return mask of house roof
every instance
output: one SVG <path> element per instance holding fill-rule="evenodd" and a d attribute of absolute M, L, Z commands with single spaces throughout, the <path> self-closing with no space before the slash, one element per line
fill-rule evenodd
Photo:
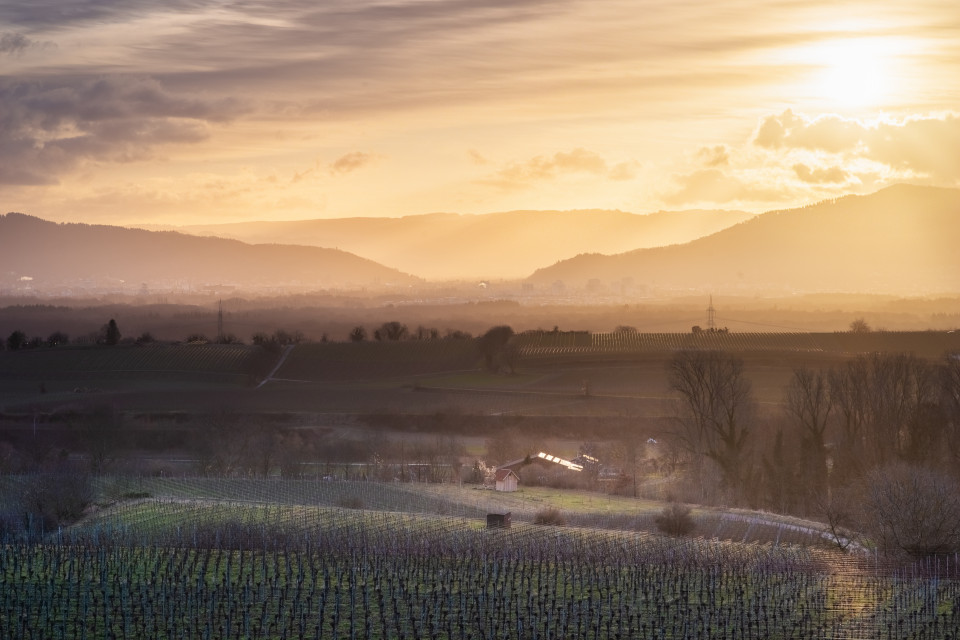
<path fill-rule="evenodd" d="M 500 482 L 504 480 L 511 475 L 515 477 L 519 478 L 515 472 L 511 469 L 507 469 L 501 468 L 496 471 L 496 481 Z"/>

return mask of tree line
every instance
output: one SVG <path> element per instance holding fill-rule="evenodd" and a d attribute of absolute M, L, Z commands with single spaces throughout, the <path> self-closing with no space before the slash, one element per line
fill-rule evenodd
<path fill-rule="evenodd" d="M 880 540 L 903 551 L 920 554 L 960 549 L 960 356 L 950 353 L 935 363 L 902 352 L 861 355 L 832 368 L 795 368 L 785 391 L 780 415 L 759 412 L 741 359 L 727 353 L 712 351 L 683 351 L 670 360 L 667 375 L 670 386 L 680 400 L 670 439 L 679 465 L 686 470 L 689 501 L 747 505 L 788 513 L 823 517 L 834 526 L 860 526 L 874 532 Z"/>

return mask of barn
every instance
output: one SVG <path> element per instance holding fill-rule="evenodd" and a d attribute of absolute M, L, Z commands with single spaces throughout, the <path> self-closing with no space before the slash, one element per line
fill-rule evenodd
<path fill-rule="evenodd" d="M 495 487 L 497 491 L 513 492 L 517 490 L 518 486 L 519 476 L 511 469 L 498 469 L 495 477 L 496 483 Z"/>

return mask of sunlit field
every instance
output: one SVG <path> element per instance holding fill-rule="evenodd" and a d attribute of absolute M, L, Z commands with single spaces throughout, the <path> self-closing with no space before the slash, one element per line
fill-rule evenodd
<path fill-rule="evenodd" d="M 877 563 L 872 555 L 844 555 L 819 546 L 766 542 L 733 542 L 701 537 L 679 540 L 630 529 L 575 525 L 563 527 L 533 525 L 519 510 L 510 529 L 486 529 L 482 514 L 497 504 L 495 498 L 464 498 L 470 491 L 342 482 L 229 481 L 199 480 L 118 482 L 109 489 L 136 497 L 110 504 L 70 528 L 47 533 L 42 544 L 8 539 L 0 552 L 0 610 L 2 638 L 44 637 L 377 638 L 543 638 L 566 637 L 619 638 L 823 638 L 946 637 L 960 625 L 960 586 L 953 558 L 897 569 Z M 576 494 L 533 492 L 515 501 L 561 506 L 570 517 L 593 518 L 628 501 L 590 500 Z M 655 505 L 630 503 L 638 513 Z M 349 498 L 353 507 L 331 505 Z"/>

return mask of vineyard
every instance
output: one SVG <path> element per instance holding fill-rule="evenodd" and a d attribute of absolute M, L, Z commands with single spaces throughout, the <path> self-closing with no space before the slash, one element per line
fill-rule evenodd
<path fill-rule="evenodd" d="M 515 523 L 511 529 L 485 530 L 482 519 L 327 507 L 188 500 L 145 500 L 121 504 L 78 526 L 53 534 L 45 545 L 11 541 L 0 548 L 0 638 L 519 638 L 782 638 L 953 638 L 960 628 L 960 584 L 954 558 L 897 569 L 879 566 L 874 558 L 857 558 L 809 548 L 666 538 L 641 533 Z"/>
<path fill-rule="evenodd" d="M 589 354 L 667 353 L 685 349 L 702 349 L 745 352 L 830 353 L 838 354 L 867 353 L 879 351 L 900 352 L 912 352 L 925 357 L 937 357 L 948 351 L 960 351 L 960 332 L 876 332 L 860 334 L 850 333 L 784 333 L 770 332 L 736 333 L 702 331 L 698 333 L 650 333 L 628 332 L 597 333 L 579 332 L 530 332 L 519 335 L 521 352 L 525 357 L 540 358 L 558 355 Z"/>

